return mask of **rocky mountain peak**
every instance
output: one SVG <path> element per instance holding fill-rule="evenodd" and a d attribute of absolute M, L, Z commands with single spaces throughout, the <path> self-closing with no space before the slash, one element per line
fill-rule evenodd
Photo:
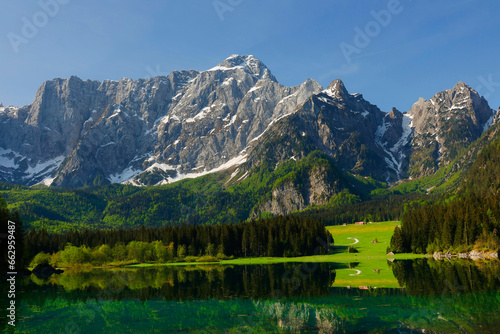
<path fill-rule="evenodd" d="M 258 79 L 268 79 L 272 81 L 277 82 L 277 80 L 271 73 L 264 63 L 252 55 L 241 55 L 233 54 L 215 67 L 208 71 L 223 71 L 238 70 L 242 70 Z"/>
<path fill-rule="evenodd" d="M 465 89 L 472 90 L 472 88 L 468 85 L 465 83 L 461 81 L 460 81 L 454 86 L 453 90 L 460 90 Z"/>
<path fill-rule="evenodd" d="M 325 93 L 331 97 L 339 99 L 345 99 L 349 94 L 343 83 L 341 79 L 336 79 L 330 83 L 327 89 L 323 91 Z"/>
<path fill-rule="evenodd" d="M 494 112 L 489 106 L 486 100 L 467 84 L 459 81 L 453 88 L 437 93 L 428 101 L 422 98 L 417 101 L 407 113 L 412 119 L 412 125 L 415 134 L 412 144 L 413 148 L 411 169 L 414 176 L 429 175 L 433 173 L 439 168 L 451 162 L 461 150 L 465 149 L 493 124 L 494 118 Z"/>
<path fill-rule="evenodd" d="M 119 183 L 125 182 L 136 185 L 157 185 L 233 168 L 236 183 L 248 177 L 249 167 L 269 158 L 276 163 L 291 159 L 299 160 L 313 150 L 320 150 L 329 155 L 339 168 L 364 176 L 370 176 L 390 182 L 411 176 L 429 175 L 448 163 L 500 118 L 479 94 L 461 81 L 454 88 L 437 94 L 429 100 L 420 98 L 408 112 L 403 113 L 394 108 L 387 114 L 364 99 L 361 94 L 350 94 L 340 79 L 335 80 L 325 89 L 316 81 L 308 79 L 299 86 L 289 87 L 280 84 L 260 60 L 250 55 L 232 55 L 208 71 L 175 71 L 168 75 L 136 80 L 128 79 L 97 81 L 83 80 L 75 76 L 47 81 L 39 89 L 33 103 L 21 108 L 0 106 L 0 180 L 30 185 L 43 181 L 47 185 L 78 187 L 86 184 Z"/>
<path fill-rule="evenodd" d="M 397 108 L 393 107 L 389 113 L 387 117 L 389 117 L 391 119 L 397 119 L 402 118 L 403 115 Z"/>
<path fill-rule="evenodd" d="M 72 75 L 68 78 L 69 83 L 70 82 L 80 82 L 83 80 L 78 77 L 79 76 Z"/>
<path fill-rule="evenodd" d="M 421 97 L 419 97 L 419 99 L 413 104 L 411 109 L 409 110 L 415 109 L 413 108 L 421 106 L 428 102 L 425 98 Z"/>
<path fill-rule="evenodd" d="M 431 100 L 435 101 L 445 102 L 453 104 L 455 102 L 460 102 L 464 103 L 467 98 L 476 103 L 481 103 L 481 97 L 478 92 L 473 89 L 467 84 L 461 81 L 459 81 L 452 89 L 446 90 L 435 94 Z"/>

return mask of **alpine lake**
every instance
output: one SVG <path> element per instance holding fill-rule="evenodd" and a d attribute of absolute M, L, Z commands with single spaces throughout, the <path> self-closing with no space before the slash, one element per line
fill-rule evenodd
<path fill-rule="evenodd" d="M 250 264 L 241 262 L 214 264 L 176 265 L 79 270 L 67 269 L 64 273 L 42 280 L 33 275 L 17 279 L 16 304 L 16 327 L 3 325 L 6 332 L 27 333 L 291 333 L 500 333 L 500 261 L 440 260 L 423 258 L 401 259 L 384 256 L 366 257 L 361 253 L 350 257 L 340 254 L 318 257 L 317 261 Z M 361 230 L 357 234 L 350 231 L 333 237 L 340 242 L 348 234 L 353 236 L 343 242 L 359 245 L 360 249 L 374 247 L 385 248 L 386 236 L 379 234 L 380 245 L 373 245 Z M 8 300 L 1 298 L 4 311 L 8 306 Z M 4 325 L 8 320 L 2 315 Z"/>

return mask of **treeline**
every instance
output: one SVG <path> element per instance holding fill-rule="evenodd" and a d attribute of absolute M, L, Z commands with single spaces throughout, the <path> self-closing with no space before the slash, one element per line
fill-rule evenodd
<path fill-rule="evenodd" d="M 176 260 L 180 261 L 185 260 L 186 256 L 185 249 L 179 248 L 179 253 L 177 259 L 173 250 L 173 242 L 169 245 L 164 245 L 162 241 L 154 241 L 150 243 L 138 241 L 132 241 L 126 245 L 122 242 L 118 242 L 112 247 L 106 244 L 92 248 L 84 246 L 76 247 L 68 243 L 63 250 L 51 254 L 43 252 L 38 253 L 33 259 L 30 264 L 33 268 L 40 264 L 49 264 L 55 267 L 61 267 L 82 266 L 89 265 L 96 266 L 112 264 L 135 263 L 155 262 L 160 263 L 168 262 Z M 212 262 L 218 260 L 211 253 L 209 249 L 206 250 L 210 257 L 207 262 Z"/>
<path fill-rule="evenodd" d="M 129 256 L 131 242 L 143 242 L 132 244 L 141 248 L 137 254 L 146 254 L 156 247 L 167 247 L 168 258 L 161 260 L 168 260 L 175 257 L 212 255 L 213 256 L 260 257 L 264 256 L 281 257 L 303 256 L 328 253 L 329 247 L 334 244 L 331 236 L 322 223 L 314 220 L 295 217 L 280 217 L 237 224 L 205 225 L 194 225 L 170 226 L 157 228 L 144 226 L 138 229 L 120 230 L 73 231 L 61 234 L 50 234 L 45 230 L 30 230 L 26 237 L 26 243 L 32 257 L 41 252 L 52 254 L 63 250 L 69 243 L 72 247 L 79 248 L 84 247 L 90 252 L 97 250 L 105 244 L 104 250 L 111 255 L 118 244 L 121 249 L 129 247 L 125 252 Z M 149 261 L 151 257 L 134 258 L 139 261 Z M 161 245 L 156 244 L 152 246 L 154 242 L 161 242 Z"/>
<path fill-rule="evenodd" d="M 418 205 L 407 212 L 403 215 L 401 228 L 396 228 L 391 241 L 391 250 L 397 252 L 430 253 L 449 250 L 455 253 L 469 251 L 473 249 L 484 250 L 498 250 L 500 246 L 500 194 L 485 197 L 472 195 L 445 203 L 422 206 Z"/>
<path fill-rule="evenodd" d="M 482 150 L 459 186 L 459 190 L 454 196 L 435 204 L 426 206 L 416 205 L 403 215 L 401 228 L 396 229 L 391 241 L 391 250 L 398 252 L 431 253 L 437 251 L 445 251 L 449 250 L 455 253 L 469 251 L 473 249 L 482 250 L 499 250 L 500 244 L 500 138 L 497 138 Z"/>
<path fill-rule="evenodd" d="M 326 207 L 311 207 L 306 210 L 295 215 L 299 217 L 305 217 L 323 222 L 326 225 L 340 225 L 345 223 L 350 224 L 359 221 L 387 221 L 400 220 L 401 216 L 409 204 L 422 199 L 424 195 L 417 193 L 402 195 L 393 195 L 386 197 L 382 197 L 359 203 L 353 203 L 332 208 Z"/>

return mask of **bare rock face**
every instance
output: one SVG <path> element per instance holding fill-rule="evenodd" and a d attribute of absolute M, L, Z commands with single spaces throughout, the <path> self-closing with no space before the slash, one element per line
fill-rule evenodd
<path fill-rule="evenodd" d="M 306 209 L 307 205 L 303 197 L 292 183 L 288 183 L 280 186 L 273 190 L 272 195 L 272 200 L 268 202 L 263 205 L 261 210 L 272 213 L 276 215 L 283 215 L 287 214 L 296 210 L 301 210 Z"/>
<path fill-rule="evenodd" d="M 411 143 L 413 136 L 414 129 L 411 126 L 411 118 L 407 113 L 403 113 L 395 108 L 392 108 L 391 112 L 385 115 L 381 123 L 375 131 L 375 140 L 378 145 L 385 153 L 385 162 L 388 168 L 393 171 L 397 179 L 403 179 L 408 177 L 408 173 L 407 169 L 411 152 Z M 391 181 L 395 179 L 388 179 L 386 180 Z"/>
<path fill-rule="evenodd" d="M 269 212 L 275 215 L 285 215 L 294 211 L 303 210 L 312 204 L 319 205 L 327 204 L 328 200 L 333 196 L 345 188 L 345 185 L 338 179 L 330 175 L 327 169 L 320 167 L 314 167 L 308 174 L 306 178 L 301 180 L 301 185 L 298 185 L 291 180 L 279 185 L 273 190 L 271 199 L 265 202 L 257 211 L 253 213 L 253 217 L 258 217 L 264 212 Z"/>
<path fill-rule="evenodd" d="M 191 177 L 215 170 L 242 164 L 246 158 L 246 147 L 267 130 L 268 126 L 291 111 L 312 94 L 321 91 L 322 87 L 315 81 L 308 80 L 298 87 L 286 87 L 278 83 L 267 67 L 255 57 L 233 55 L 214 68 L 203 72 L 191 71 L 172 72 L 169 76 L 134 81 L 126 78 L 119 81 L 83 81 L 76 77 L 47 81 L 40 88 L 32 104 L 22 108 L 0 107 L 0 180 L 31 185 L 41 182 L 64 187 L 77 187 L 92 183 L 127 182 L 138 185 L 150 185 L 167 183 L 185 177 Z"/>
<path fill-rule="evenodd" d="M 101 174 L 108 176 L 107 172 L 119 169 L 130 154 L 131 137 L 137 146 L 149 146 L 148 136 L 143 136 L 148 127 L 152 127 L 155 119 L 161 114 L 165 113 L 170 99 L 198 72 L 194 71 L 173 72 L 169 77 L 159 77 L 151 79 L 134 81 L 127 79 L 100 82 L 87 80 L 83 81 L 75 77 L 67 79 L 56 79 L 44 83 L 38 91 L 34 101 L 31 105 L 21 108 L 3 108 L 0 118 L 4 120 L 0 126 L 3 135 L 0 144 L 4 154 L 0 153 L 3 164 L 1 178 L 5 181 L 32 185 L 48 178 L 49 184 L 56 175 L 55 185 L 80 186 L 92 180 L 92 175 Z M 101 161 L 103 157 L 110 158 L 101 148 L 112 146 L 109 137 L 116 140 L 117 145 L 121 145 L 121 149 L 114 148 L 115 159 Z M 122 106 L 129 111 L 119 115 Z"/>
<path fill-rule="evenodd" d="M 500 122 L 500 106 L 496 113 L 494 118 L 493 123 L 492 125 L 496 124 Z"/>
<path fill-rule="evenodd" d="M 324 90 L 316 81 L 309 79 L 295 88 L 281 85 L 263 63 L 253 56 L 232 55 L 214 68 L 204 71 L 174 71 L 170 75 L 134 81 L 126 78 L 116 81 L 100 81 L 82 80 L 76 77 L 47 81 L 39 89 L 32 104 L 20 108 L 0 105 L 0 181 L 31 185 L 39 183 L 64 187 L 78 187 L 91 184 L 126 183 L 137 185 L 156 185 L 236 167 L 249 170 L 265 161 L 277 163 L 293 158 L 299 160 L 317 149 L 328 154 L 342 170 L 389 182 L 431 174 L 452 161 L 485 131 L 500 120 L 500 113 L 495 113 L 478 93 L 462 82 L 452 89 L 436 94 L 431 100 L 419 99 L 407 113 L 394 109 L 387 113 L 365 100 L 361 94 L 350 94 L 341 80 L 335 80 Z M 319 203 L 332 192 L 329 183 L 310 176 L 311 189 L 299 192 L 304 204 Z M 283 196 L 273 207 L 300 208 L 301 199 L 291 205 L 291 196 Z"/>
<path fill-rule="evenodd" d="M 384 180 L 394 180 L 398 178 L 397 171 L 387 168 L 388 154 L 380 145 L 377 135 L 377 130 L 387 114 L 365 100 L 361 94 L 349 94 L 341 80 L 334 80 L 327 89 L 310 97 L 300 105 L 295 113 L 275 124 L 259 145 L 252 150 L 249 158 L 252 165 L 259 164 L 264 156 L 276 162 L 293 157 L 300 159 L 306 156 L 310 151 L 319 149 L 334 158 L 337 166 L 346 171 L 367 176 L 371 175 Z"/>
<path fill-rule="evenodd" d="M 409 169 L 410 175 L 415 176 L 429 175 L 436 172 L 438 168 L 449 164 L 486 130 L 492 125 L 495 113 L 489 106 L 486 100 L 466 84 L 458 82 L 453 89 L 438 93 L 428 101 L 422 98 L 414 104 L 408 113 L 414 133 L 411 145 L 412 151 Z"/>

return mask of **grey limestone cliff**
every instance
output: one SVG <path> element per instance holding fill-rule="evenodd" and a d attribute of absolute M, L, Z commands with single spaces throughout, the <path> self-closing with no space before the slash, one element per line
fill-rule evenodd
<path fill-rule="evenodd" d="M 429 100 L 419 99 L 407 113 L 393 108 L 388 114 L 366 100 L 359 94 L 350 94 L 341 80 L 335 80 L 324 90 L 316 81 L 309 79 L 294 88 L 281 85 L 265 65 L 253 56 L 232 55 L 214 68 L 204 71 L 175 71 L 167 76 L 136 80 L 102 81 L 82 80 L 76 77 L 46 81 L 39 89 L 32 104 L 20 108 L 0 105 L 0 181 L 31 185 L 39 183 L 65 187 L 77 187 L 91 184 L 126 183 L 137 185 L 158 185 L 232 168 L 250 169 L 266 160 L 275 164 L 290 159 L 300 160 L 312 151 L 319 150 L 329 155 L 339 168 L 347 172 L 389 182 L 432 174 L 458 157 L 491 126 L 499 122 L 500 113 L 492 111 L 485 99 L 461 81 L 452 89 L 438 93 Z M 320 202 L 303 195 L 303 204 Z M 324 186 L 322 192 L 330 193 Z"/>
<path fill-rule="evenodd" d="M 47 81 L 40 87 L 32 104 L 21 108 L 0 107 L 0 180 L 30 185 L 42 182 L 56 186 L 77 187 L 93 183 L 128 182 L 138 185 L 150 185 L 166 183 L 186 177 L 191 177 L 241 164 L 246 160 L 246 148 L 260 137 L 273 122 L 289 113 L 306 98 L 322 89 L 316 81 L 308 80 L 297 87 L 287 87 L 280 84 L 263 63 L 254 57 L 233 55 L 214 68 L 206 71 L 176 71 L 167 76 L 135 81 L 125 78 L 118 81 L 84 81 L 76 77 Z"/>

